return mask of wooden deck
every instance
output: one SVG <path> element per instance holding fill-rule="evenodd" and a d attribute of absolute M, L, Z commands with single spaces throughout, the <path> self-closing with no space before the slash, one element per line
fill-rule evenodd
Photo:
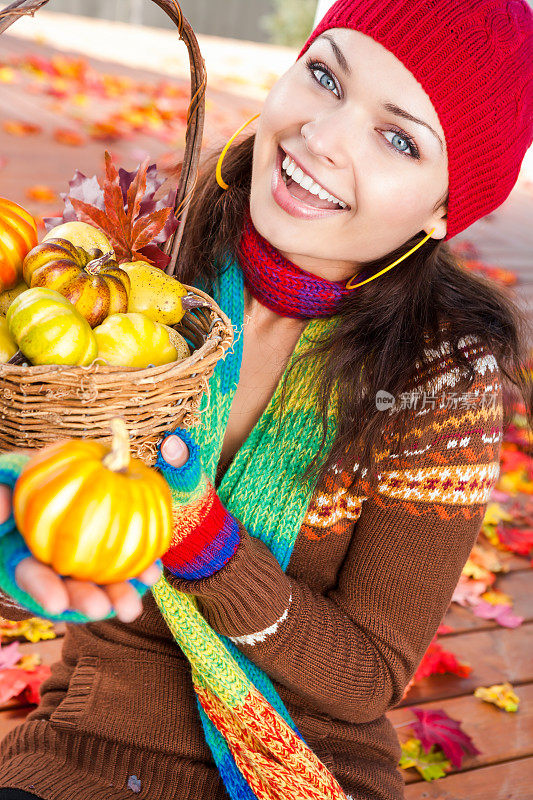
<path fill-rule="evenodd" d="M 472 672 L 466 679 L 452 675 L 435 675 L 417 682 L 400 706 L 388 714 L 402 741 L 409 737 L 409 722 L 416 720 L 409 707 L 442 710 L 452 718 L 461 721 L 461 729 L 468 734 L 482 754 L 464 758 L 462 768 L 432 782 L 424 781 L 414 769 L 404 771 L 406 800 L 533 800 L 533 603 L 533 573 L 526 559 L 509 556 L 509 572 L 499 577 L 496 586 L 514 599 L 514 613 L 525 618 L 523 624 L 515 629 L 502 628 L 492 621 L 478 618 L 466 609 L 452 602 L 443 622 L 453 628 L 455 632 L 439 636 L 438 642 L 446 649 L 454 653 L 460 662 L 471 664 Z M 518 712 L 508 713 L 473 696 L 476 686 L 487 686 L 506 681 L 512 684 L 521 701 Z M 64 626 L 57 625 L 58 637 L 54 640 L 20 644 L 21 653 L 38 652 L 47 665 L 60 659 Z M 12 702 L 0 710 L 0 740 L 36 706 L 21 706 Z"/>
<path fill-rule="evenodd" d="M 509 572 L 496 580 L 496 587 L 514 599 L 513 612 L 525 618 L 523 624 L 515 629 L 503 628 L 492 621 L 478 618 L 469 610 L 452 603 L 443 621 L 454 629 L 454 633 L 438 636 L 439 644 L 456 655 L 459 661 L 472 665 L 472 672 L 466 679 L 451 675 L 434 675 L 420 681 L 413 687 L 399 707 L 388 715 L 394 726 L 414 719 L 410 705 L 426 709 L 441 709 L 454 719 L 460 720 L 462 727 L 482 754 L 464 758 L 462 768 L 432 782 L 423 781 L 414 769 L 404 771 L 406 782 L 405 800 L 533 800 L 533 633 L 533 572 L 526 558 L 513 557 L 508 561 Z M 502 683 L 509 680 L 520 699 L 518 712 L 508 713 L 475 697 L 473 693 L 476 687 Z M 408 738 L 403 733 L 409 726 L 398 730 L 400 739 Z"/>

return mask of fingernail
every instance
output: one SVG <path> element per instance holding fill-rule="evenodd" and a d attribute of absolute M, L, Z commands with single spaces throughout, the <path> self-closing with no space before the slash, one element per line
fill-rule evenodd
<path fill-rule="evenodd" d="M 47 601 L 45 602 L 41 602 L 41 604 L 47 613 L 57 615 L 63 613 L 67 607 L 62 603 L 55 602 L 51 601 Z"/>
<path fill-rule="evenodd" d="M 170 436 L 165 442 L 164 449 L 167 456 L 171 458 L 177 457 L 180 451 L 180 447 L 179 440 L 174 436 Z"/>

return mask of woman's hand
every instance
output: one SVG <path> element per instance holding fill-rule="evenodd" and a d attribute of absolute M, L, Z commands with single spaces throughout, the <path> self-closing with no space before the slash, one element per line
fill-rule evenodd
<path fill-rule="evenodd" d="M 104 585 L 98 585 L 91 582 L 61 577 L 49 566 L 32 557 L 27 557 L 20 561 L 15 570 L 15 579 L 20 588 L 29 594 L 47 611 L 52 614 L 60 614 L 68 608 L 78 611 L 87 616 L 97 619 L 105 618 L 114 607 L 118 618 L 124 622 L 131 622 L 142 613 L 142 600 L 133 586 L 127 581 Z M 11 490 L 7 486 L 0 484 L 0 524 L 6 521 L 11 513 Z M 148 585 L 156 583 L 161 574 L 160 568 L 154 563 L 136 577 L 140 581 Z"/>

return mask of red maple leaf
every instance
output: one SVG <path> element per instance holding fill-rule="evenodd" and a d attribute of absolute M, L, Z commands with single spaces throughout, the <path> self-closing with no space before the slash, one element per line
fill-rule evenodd
<path fill-rule="evenodd" d="M 411 727 L 416 737 L 420 739 L 424 751 L 428 753 L 433 745 L 439 746 L 456 769 L 460 769 L 464 754 L 478 755 L 482 752 L 476 748 L 471 738 L 465 732 L 460 729 L 460 721 L 453 719 L 441 709 L 426 710 L 416 707 L 409 708 L 417 718 L 417 722 L 412 723 Z"/>
<path fill-rule="evenodd" d="M 496 529 L 497 534 L 500 541 L 504 546 L 513 552 L 518 555 L 528 556 L 533 547 L 533 527 L 510 527 L 499 523 Z"/>
<path fill-rule="evenodd" d="M 70 200 L 79 218 L 101 229 L 109 238 L 119 262 L 141 260 L 154 263 L 147 254 L 140 251 L 156 239 L 165 226 L 172 212 L 172 208 L 164 208 L 142 215 L 140 208 L 146 189 L 146 177 L 149 159 L 147 157 L 139 168 L 135 177 L 127 191 L 127 205 L 125 209 L 119 174 L 112 161 L 110 154 L 106 150 L 105 157 L 106 176 L 104 182 L 104 210 L 71 196 Z"/>
<path fill-rule="evenodd" d="M 43 681 L 50 676 L 51 671 L 49 666 L 40 664 L 33 670 L 25 670 L 17 667 L 2 669 L 0 672 L 0 706 L 15 697 L 30 703 L 39 704 L 40 700 L 40 693 L 39 688 Z"/>
<path fill-rule="evenodd" d="M 472 669 L 470 665 L 459 662 L 454 654 L 445 650 L 438 642 L 433 641 L 429 646 L 424 655 L 414 676 L 414 682 L 434 674 L 454 674 L 460 677 L 466 677 L 471 673 Z"/>

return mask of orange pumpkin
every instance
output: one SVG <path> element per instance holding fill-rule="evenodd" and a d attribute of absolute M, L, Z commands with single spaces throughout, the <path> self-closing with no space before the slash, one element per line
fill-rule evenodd
<path fill-rule="evenodd" d="M 30 213 L 17 204 L 7 199 L 0 197 L 0 292 L 13 287 L 22 280 L 22 266 L 25 256 L 37 243 L 37 231 L 35 222 Z"/>
<path fill-rule="evenodd" d="M 13 507 L 16 524 L 33 555 L 61 575 L 102 584 L 123 581 L 138 575 L 164 554 L 170 545 L 172 537 L 172 504 L 169 486 L 163 476 L 136 458 L 130 458 L 128 433 L 123 419 L 112 419 L 113 441 L 111 450 L 103 444 L 90 439 L 73 439 L 48 445 L 29 460 L 16 483 L 13 496 Z"/>

